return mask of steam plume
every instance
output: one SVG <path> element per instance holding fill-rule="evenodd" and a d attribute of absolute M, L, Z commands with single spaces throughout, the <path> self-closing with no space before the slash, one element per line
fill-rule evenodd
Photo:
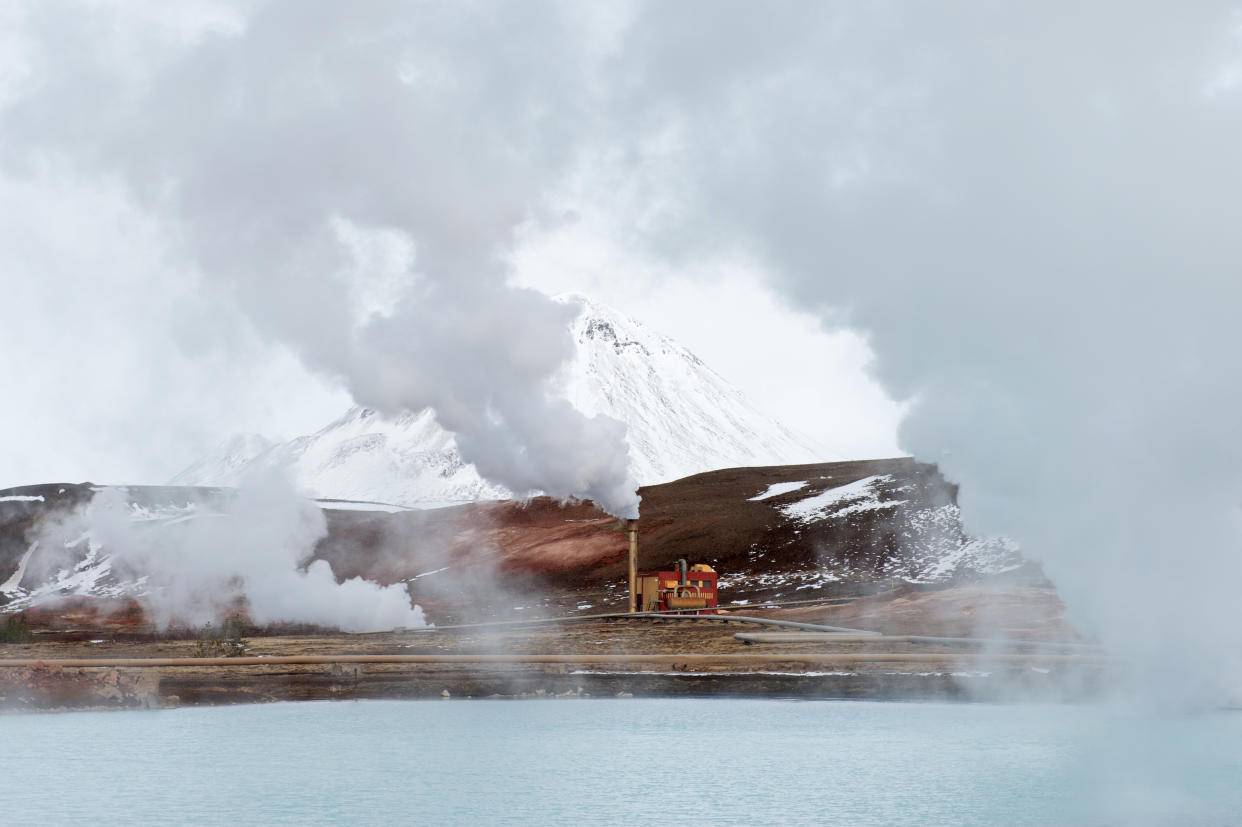
<path fill-rule="evenodd" d="M 636 508 L 614 424 L 574 416 L 546 395 L 546 379 L 564 353 L 563 309 L 507 285 L 501 256 L 517 221 L 565 222 L 576 198 L 632 230 L 621 235 L 664 261 L 732 255 L 764 273 L 790 300 L 868 332 L 879 377 L 894 396 L 916 402 L 901 432 L 904 445 L 961 483 L 963 514 L 977 533 L 1010 535 L 1045 563 L 1080 624 L 1116 648 L 1193 679 L 1204 698 L 1236 690 L 1242 680 L 1234 585 L 1242 580 L 1242 415 L 1241 236 L 1235 227 L 1242 184 L 1242 23 L 1229 3 L 960 6 L 856 4 L 643 3 L 591 16 L 554 3 L 445 7 L 274 2 L 171 25 L 155 16 L 115 25 L 102 7 L 61 16 L 40 5 L 22 24 L 56 61 L 32 46 L 29 78 L 4 92 L 5 163 L 22 168 L 65 163 L 93 175 L 120 176 L 146 205 L 167 215 L 184 253 L 222 290 L 231 291 L 268 335 L 296 343 L 308 363 L 345 380 L 359 401 L 389 410 L 431 404 L 484 474 L 510 487 L 591 496 L 619 514 Z M 376 316 L 350 286 L 359 248 L 339 241 L 342 233 L 371 250 L 399 237 L 412 264 L 395 268 L 399 299 Z"/>
<path fill-rule="evenodd" d="M 55 555 L 57 550 L 87 542 L 110 556 L 112 571 L 123 577 L 143 577 L 144 589 L 139 599 L 151 622 L 162 628 L 173 622 L 196 624 L 217 620 L 237 608 L 237 601 L 243 597 L 248 615 L 255 623 L 300 622 L 339 627 L 347 631 L 371 631 L 426 624 L 421 609 L 411 606 L 405 588 L 399 584 L 383 587 L 357 577 L 338 583 L 327 560 L 308 562 L 318 541 L 327 534 L 324 514 L 315 504 L 299 496 L 287 481 L 275 475 L 247 479 L 232 499 L 197 504 L 178 518 L 140 519 L 120 488 L 102 488 L 87 504 L 60 521 L 42 527 L 38 539 L 41 553 Z"/>
<path fill-rule="evenodd" d="M 895 396 L 915 403 L 901 430 L 902 445 L 961 483 L 963 514 L 978 534 L 1009 534 L 1046 565 L 1080 626 L 1167 677 L 1167 687 L 1217 701 L 1242 690 L 1235 584 L 1242 580 L 1242 361 L 1242 328 L 1233 317 L 1242 305 L 1242 236 L 1234 226 L 1242 185 L 1237 149 L 1242 143 L 1242 20 L 1228 4 L 1061 7 L 990 6 L 968 10 L 845 3 L 774 10 L 741 4 L 714 9 L 709 33 L 694 9 L 670 4 L 647 5 L 632 25 L 617 76 L 636 79 L 625 121 L 676 136 L 658 156 L 660 169 L 676 171 L 678 211 L 661 229 L 661 244 L 683 255 L 703 255 L 728 238 L 798 304 L 821 307 L 827 320 L 869 330 L 878 376 Z"/>
<path fill-rule="evenodd" d="M 541 183 L 565 158 L 556 121 L 546 115 L 549 99 L 564 102 L 583 92 L 583 80 L 553 69 L 576 58 L 574 40 L 540 28 L 557 22 L 508 8 L 472 21 L 430 7 L 407 19 L 405 3 L 382 2 L 351 9 L 331 2 L 257 4 L 248 14 L 213 4 L 182 13 L 146 9 L 121 19 L 108 7 L 75 9 L 70 15 L 39 6 L 18 15 L 31 34 L 36 78 L 13 89 L 3 114 L 8 164 L 33 171 L 50 158 L 92 176 L 119 178 L 142 204 L 164 216 L 180 250 L 207 281 L 207 290 L 232 295 L 264 335 L 294 347 L 310 368 L 343 382 L 358 403 L 392 414 L 430 406 L 483 476 L 521 495 L 540 490 L 558 497 L 590 498 L 617 515 L 636 516 L 638 501 L 629 471 L 623 425 L 602 417 L 587 418 L 555 396 L 549 381 L 572 347 L 567 327 L 575 309 L 509 284 L 501 254 Z M 374 249 L 394 242 L 409 255 L 375 262 Z M 455 62 L 476 49 L 489 57 L 468 72 Z M 376 307 L 376 282 L 384 286 L 382 307 Z M 534 34 L 552 35 L 552 50 Z"/>

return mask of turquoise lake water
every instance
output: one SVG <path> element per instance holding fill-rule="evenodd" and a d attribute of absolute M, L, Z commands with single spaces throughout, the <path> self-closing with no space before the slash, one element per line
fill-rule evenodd
<path fill-rule="evenodd" d="M 323 702 L 137 712 L 10 715 L 0 717 L 5 766 L 0 817 L 4 824 L 552 824 L 1242 824 L 1242 712 L 1155 717 L 1102 707 L 762 700 L 595 699 L 567 701 Z"/>

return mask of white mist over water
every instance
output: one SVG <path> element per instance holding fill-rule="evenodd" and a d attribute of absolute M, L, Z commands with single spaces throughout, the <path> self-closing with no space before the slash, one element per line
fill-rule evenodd
<path fill-rule="evenodd" d="M 1235 823 L 1242 796 L 1237 780 L 1242 764 L 1236 748 L 1242 717 L 1225 713 L 1152 721 L 1080 706 L 1009 706 L 719 699 L 604 699 L 576 701 L 320 702 L 185 709 L 145 713 L 6 716 L 4 729 L 32 774 L 60 780 L 56 795 L 25 784 L 6 793 L 6 823 L 15 825 L 75 822 L 123 813 L 128 824 L 390 823 L 416 813 L 420 823 L 577 825 L 633 823 L 633 801 L 667 799 L 670 818 L 681 824 L 1015 825 L 1084 824 L 1163 825 Z M 706 777 L 687 771 L 684 750 L 668 750 L 668 743 L 690 743 L 713 764 Z M 112 745 L 102 764 L 98 744 Z"/>

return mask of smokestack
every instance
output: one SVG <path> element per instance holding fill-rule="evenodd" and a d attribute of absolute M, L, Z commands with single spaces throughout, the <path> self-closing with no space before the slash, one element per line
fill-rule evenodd
<path fill-rule="evenodd" d="M 627 519 L 626 526 L 629 536 L 628 584 L 629 588 L 629 607 L 628 611 L 632 613 L 637 611 L 636 598 L 637 565 L 638 547 L 638 519 Z"/>

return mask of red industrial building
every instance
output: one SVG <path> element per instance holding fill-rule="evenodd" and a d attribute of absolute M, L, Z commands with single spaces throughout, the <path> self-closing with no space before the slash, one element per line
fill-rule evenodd
<path fill-rule="evenodd" d="M 717 574 L 710 566 L 702 564 L 688 566 L 685 560 L 679 560 L 677 569 L 672 571 L 641 572 L 637 574 L 635 588 L 635 606 L 638 611 L 670 611 L 695 614 L 715 614 L 717 610 Z"/>

